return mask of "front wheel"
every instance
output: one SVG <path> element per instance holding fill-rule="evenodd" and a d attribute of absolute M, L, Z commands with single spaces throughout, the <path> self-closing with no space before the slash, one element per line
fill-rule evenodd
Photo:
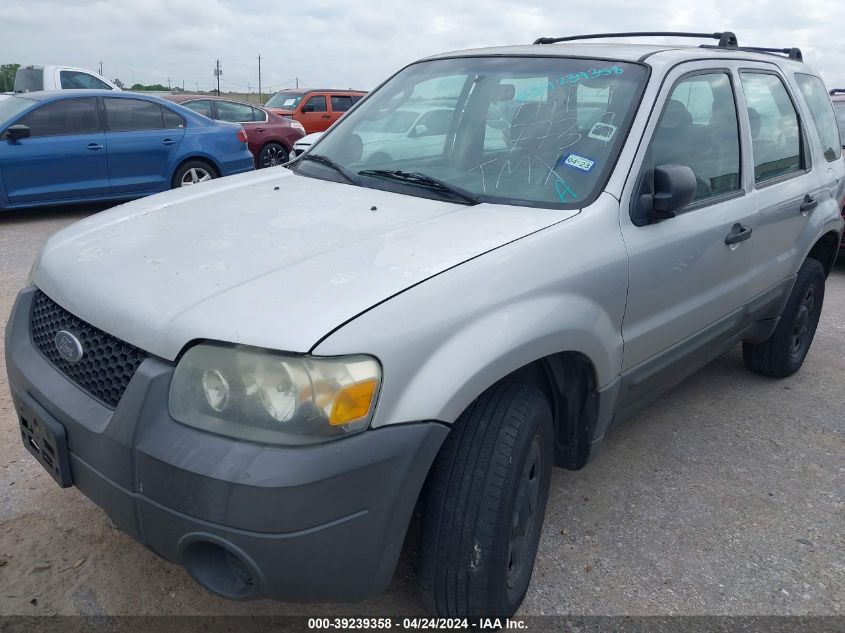
<path fill-rule="evenodd" d="M 289 155 L 284 146 L 279 143 L 273 142 L 269 142 L 260 150 L 257 168 L 264 168 L 282 165 L 289 161 Z"/>
<path fill-rule="evenodd" d="M 174 175 L 172 183 L 172 188 L 176 188 L 194 185 L 211 180 L 217 177 L 217 172 L 213 167 L 204 161 L 197 160 L 193 160 L 187 162 L 179 167 Z"/>
<path fill-rule="evenodd" d="M 760 343 L 743 343 L 743 356 L 745 364 L 754 371 L 771 377 L 786 377 L 796 372 L 802 366 L 813 340 L 820 316 L 824 298 L 825 282 L 825 271 L 821 263 L 814 259 L 808 257 L 801 266 L 781 317 L 775 330 L 769 339 Z"/>
<path fill-rule="evenodd" d="M 478 398 L 456 422 L 437 457 L 429 479 L 424 506 L 421 556 L 423 580 L 430 610 L 445 618 L 512 617 L 523 600 L 532 574 L 547 502 L 553 459 L 553 427 L 551 410 L 544 396 L 532 387 L 514 383 L 497 385 Z"/>

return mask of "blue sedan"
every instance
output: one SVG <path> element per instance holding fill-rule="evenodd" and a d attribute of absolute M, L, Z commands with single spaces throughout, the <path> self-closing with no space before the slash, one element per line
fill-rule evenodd
<path fill-rule="evenodd" d="M 254 169 L 254 160 L 248 149 L 246 134 L 240 125 L 214 121 L 168 101 L 135 93 L 93 90 L 77 90 L 62 92 L 36 92 L 17 95 L 0 100 L 0 210 L 44 205 L 129 199 Z"/>

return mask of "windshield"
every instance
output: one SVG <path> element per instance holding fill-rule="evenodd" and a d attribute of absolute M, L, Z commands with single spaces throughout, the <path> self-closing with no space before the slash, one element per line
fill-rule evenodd
<path fill-rule="evenodd" d="M 0 131 L 8 125 L 12 123 L 18 115 L 28 108 L 34 105 L 35 101 L 29 98 L 25 98 L 10 96 L 8 98 L 0 99 Z"/>
<path fill-rule="evenodd" d="M 20 93 L 39 91 L 44 90 L 43 79 L 43 69 L 18 69 L 16 73 L 14 91 Z"/>
<path fill-rule="evenodd" d="M 349 172 L 361 175 L 356 184 L 431 197 L 418 182 L 397 184 L 394 177 L 388 183 L 384 170 L 425 175 L 475 195 L 480 201 L 548 207 L 578 206 L 596 196 L 613 164 L 637 104 L 647 71 L 638 64 L 591 59 L 524 57 L 466 57 L 417 63 L 403 70 L 332 127 L 315 150 Z M 296 173 L 333 180 L 341 179 L 338 170 L 312 160 L 297 163 Z"/>
<path fill-rule="evenodd" d="M 845 101 L 840 101 L 838 102 L 834 102 L 834 108 L 840 131 L 840 135 L 842 139 L 843 144 L 845 144 Z"/>
<path fill-rule="evenodd" d="M 265 106 L 274 108 L 287 109 L 291 110 L 295 109 L 302 99 L 304 95 L 300 93 L 282 91 L 282 92 L 277 93 L 266 102 Z"/>

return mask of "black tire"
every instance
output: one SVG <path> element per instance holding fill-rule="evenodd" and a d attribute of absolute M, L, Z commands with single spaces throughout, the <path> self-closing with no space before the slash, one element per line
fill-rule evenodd
<path fill-rule="evenodd" d="M 544 396 L 533 387 L 510 383 L 496 386 L 477 399 L 458 419 L 435 460 L 427 486 L 422 519 L 421 568 L 428 608 L 442 617 L 511 617 L 524 599 L 532 573 L 544 517 L 553 462 L 553 426 L 551 409 Z"/>
<path fill-rule="evenodd" d="M 269 142 L 262 147 L 255 165 L 258 169 L 282 165 L 290 160 L 290 154 L 282 144 L 275 142 Z"/>
<path fill-rule="evenodd" d="M 172 188 L 178 188 L 199 182 L 213 179 L 218 177 L 218 172 L 212 165 L 205 161 L 197 159 L 195 160 L 190 160 L 180 165 L 174 174 L 171 184 Z M 195 174 L 202 174 L 202 179 L 192 183 L 186 182 L 193 169 Z M 210 176 L 205 179 L 205 175 Z"/>
<path fill-rule="evenodd" d="M 778 324 L 770 338 L 760 343 L 743 343 L 743 358 L 746 365 L 755 372 L 765 375 L 779 378 L 789 376 L 800 369 L 810 348 L 818 323 L 824 299 L 825 281 L 825 271 L 821 263 L 814 259 L 808 257 L 799 270 L 796 280 Z"/>

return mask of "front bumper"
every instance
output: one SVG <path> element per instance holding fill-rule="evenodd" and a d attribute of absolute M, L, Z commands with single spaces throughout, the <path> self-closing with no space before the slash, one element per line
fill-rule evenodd
<path fill-rule="evenodd" d="M 13 401 L 20 416 L 36 414 L 60 425 L 65 430 L 72 483 L 98 505 L 122 529 L 166 559 L 184 565 L 201 585 L 226 597 L 244 599 L 265 597 L 302 602 L 359 600 L 384 590 L 390 581 L 420 489 L 448 428 L 432 421 L 376 429 L 329 443 L 293 448 L 260 445 L 217 436 L 178 423 L 170 417 L 167 406 L 173 364 L 150 357 L 139 366 L 115 411 L 97 402 L 68 379 L 41 355 L 30 339 L 29 320 L 34 287 L 20 293 L 6 329 L 6 361 Z"/>

